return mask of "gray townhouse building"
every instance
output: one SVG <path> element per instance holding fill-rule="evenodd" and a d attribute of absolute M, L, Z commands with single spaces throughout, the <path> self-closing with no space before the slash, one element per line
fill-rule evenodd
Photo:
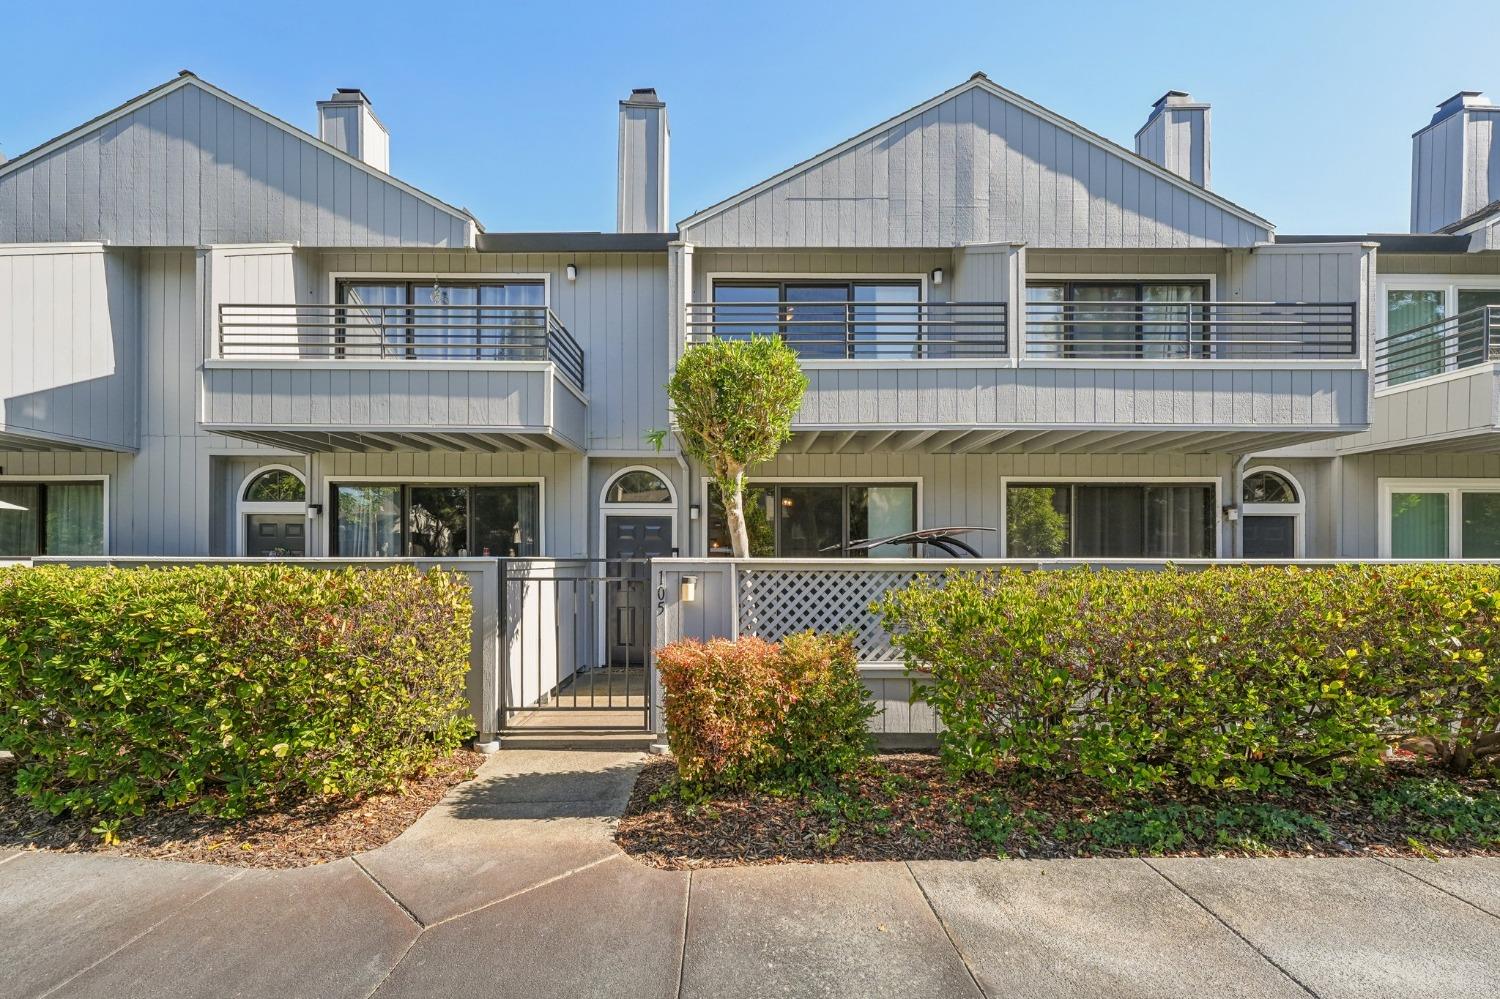
<path fill-rule="evenodd" d="M 671 421 L 664 387 L 677 357 L 706 339 L 776 332 L 797 347 L 811 383 L 789 447 L 754 476 L 752 515 L 757 553 L 791 558 L 910 554 L 908 546 L 858 546 L 918 528 L 959 527 L 986 557 L 1500 557 L 1500 128 L 1500 111 L 1477 93 L 1456 94 L 1413 136 L 1411 233 L 1289 235 L 1212 187 L 1210 106 L 1174 90 L 1157 101 L 1127 148 L 980 75 L 674 224 L 668 210 L 669 126 L 666 105 L 649 89 L 620 101 L 617 232 L 490 232 L 465 210 L 390 174 L 390 137 L 364 93 L 343 88 L 317 104 L 314 135 L 186 73 L 0 166 L 0 555 L 612 556 L 728 553 L 722 512 L 703 472 L 674 449 L 653 450 L 646 435 Z"/>

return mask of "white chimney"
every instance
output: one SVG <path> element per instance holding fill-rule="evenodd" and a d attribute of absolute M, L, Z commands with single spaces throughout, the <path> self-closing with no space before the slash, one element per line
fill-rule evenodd
<path fill-rule="evenodd" d="M 1500 109 L 1479 91 L 1462 91 L 1440 104 L 1428 125 L 1413 134 L 1411 225 L 1412 232 L 1436 232 L 1500 198 L 1500 155 L 1496 155 L 1496 145 L 1500 140 Z"/>
<path fill-rule="evenodd" d="M 1210 188 L 1210 104 L 1194 101 L 1190 95 L 1181 91 L 1169 91 L 1156 102 L 1147 121 L 1135 136 L 1136 153 L 1201 187 Z"/>
<path fill-rule="evenodd" d="M 328 100 L 317 102 L 319 121 L 318 137 L 325 142 L 383 172 L 389 172 L 389 136 L 384 126 L 374 114 L 370 100 L 358 88 L 338 88 Z"/>
<path fill-rule="evenodd" d="M 652 88 L 634 89 L 628 98 L 620 102 L 617 205 L 617 231 L 622 233 L 669 232 L 668 188 L 670 131 L 666 106 Z"/>

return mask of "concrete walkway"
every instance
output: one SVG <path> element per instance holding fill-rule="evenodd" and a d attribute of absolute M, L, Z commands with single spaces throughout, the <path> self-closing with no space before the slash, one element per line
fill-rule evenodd
<path fill-rule="evenodd" d="M 1007 997 L 1149 996 L 1494 997 L 1500 989 L 1500 859 L 1386 863 L 1374 860 L 1156 860 L 800 865 L 677 873 L 646 868 L 618 852 L 609 835 L 644 757 L 630 736 L 596 733 L 535 739 L 491 757 L 479 774 L 391 844 L 357 858 L 299 871 L 271 872 L 90 856 L 0 854 L 0 996 L 413 997 L 513 996 L 708 997 L 794 996 Z"/>

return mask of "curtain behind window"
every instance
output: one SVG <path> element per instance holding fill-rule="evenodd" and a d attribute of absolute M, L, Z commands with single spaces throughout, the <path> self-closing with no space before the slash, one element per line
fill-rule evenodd
<path fill-rule="evenodd" d="M 1447 558 L 1449 554 L 1449 496 L 1445 493 L 1396 492 L 1391 495 L 1391 555 L 1396 558 Z"/>
<path fill-rule="evenodd" d="M 52 483 L 47 486 L 45 537 L 46 552 L 50 555 L 104 555 L 103 518 L 103 484 L 95 482 L 89 483 Z"/>
<path fill-rule="evenodd" d="M 0 485 L 0 500 L 22 509 L 0 509 L 0 557 L 27 557 L 40 554 L 37 550 L 37 513 L 40 504 L 39 487 L 32 485 Z"/>

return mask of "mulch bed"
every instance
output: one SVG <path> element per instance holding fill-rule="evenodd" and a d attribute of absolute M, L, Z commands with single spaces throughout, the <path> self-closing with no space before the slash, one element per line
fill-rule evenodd
<path fill-rule="evenodd" d="M 13 782 L 14 760 L 0 759 L 0 848 L 49 850 L 68 853 L 93 852 L 121 856 L 248 867 L 281 869 L 312 866 L 373 849 L 391 841 L 440 800 L 450 788 L 472 777 L 484 756 L 466 749 L 435 761 L 424 774 L 408 780 L 401 792 L 354 799 L 320 797 L 299 802 L 287 808 L 232 821 L 210 819 L 177 810 L 125 820 L 118 833 L 120 842 L 106 846 L 91 829 L 96 823 L 93 819 L 50 816 L 14 793 Z"/>
<path fill-rule="evenodd" d="M 1211 794 L 1195 788 L 1167 789 L 1128 798 L 1113 797 L 1083 778 L 1037 782 L 1004 770 L 991 779 L 950 780 L 934 755 L 896 754 L 879 757 L 840 791 L 799 795 L 723 794 L 690 803 L 670 791 L 676 768 L 669 757 L 653 761 L 643 770 L 616 835 L 619 846 L 642 861 L 668 870 L 796 862 L 1115 856 L 1444 856 L 1500 853 L 1500 781 L 1493 777 L 1457 780 L 1408 758 L 1392 762 L 1380 774 L 1326 790 L 1308 788 L 1257 795 Z"/>

